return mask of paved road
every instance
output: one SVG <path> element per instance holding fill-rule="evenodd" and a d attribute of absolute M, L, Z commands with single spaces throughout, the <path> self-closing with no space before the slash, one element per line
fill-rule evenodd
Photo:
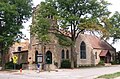
<path fill-rule="evenodd" d="M 114 65 L 116 66 L 106 67 L 102 67 L 96 68 L 98 67 L 94 68 L 85 68 L 81 69 L 83 68 L 77 69 L 59 69 L 58 72 L 53 71 L 49 72 L 46 72 L 48 71 L 38 73 L 34 70 L 24 70 L 22 73 L 18 72 L 10 72 L 12 73 L 6 72 L 0 72 L 0 79 L 93 79 L 100 75 L 111 73 L 118 72 L 120 72 L 120 65 Z"/>

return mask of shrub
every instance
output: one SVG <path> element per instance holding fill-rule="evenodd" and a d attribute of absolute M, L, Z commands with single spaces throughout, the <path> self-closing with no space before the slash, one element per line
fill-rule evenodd
<path fill-rule="evenodd" d="M 5 69 L 14 69 L 14 65 L 12 61 L 11 62 L 7 62 L 5 65 Z"/>
<path fill-rule="evenodd" d="M 71 68 L 71 62 L 68 60 L 62 60 L 61 64 L 61 68 Z"/>
<path fill-rule="evenodd" d="M 14 69 L 15 66 L 15 69 L 18 69 L 22 68 L 22 64 L 18 65 L 20 64 L 15 64 L 11 61 L 12 62 L 7 62 L 5 65 L 5 69 Z"/>
<path fill-rule="evenodd" d="M 100 65 L 104 65 L 104 61 L 103 60 L 99 60 L 101 61 L 97 64 Z"/>
<path fill-rule="evenodd" d="M 117 62 L 115 61 L 111 61 L 112 66 L 113 65 L 117 64 Z"/>

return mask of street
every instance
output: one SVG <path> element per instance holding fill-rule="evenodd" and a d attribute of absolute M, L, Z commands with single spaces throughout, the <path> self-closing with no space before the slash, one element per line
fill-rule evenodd
<path fill-rule="evenodd" d="M 54 71 L 49 72 L 47 71 L 42 72 L 38 73 L 37 72 L 36 70 L 23 70 L 21 74 L 19 71 L 17 72 L 10 72 L 12 73 L 8 72 L 4 72 L 0 71 L 0 79 L 92 79 L 96 78 L 96 77 L 101 75 L 106 74 L 117 72 L 120 72 L 120 65 L 113 65 L 115 66 L 107 67 L 100 67 L 96 68 L 98 67 L 88 68 L 72 69 L 58 69 L 58 72 Z"/>

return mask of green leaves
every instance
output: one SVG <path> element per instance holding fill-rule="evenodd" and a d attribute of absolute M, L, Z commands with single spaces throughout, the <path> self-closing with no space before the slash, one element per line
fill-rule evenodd
<path fill-rule="evenodd" d="M 75 42 L 80 33 L 85 32 L 83 31 L 99 32 L 99 34 L 103 37 L 107 38 L 112 37 L 118 38 L 119 36 L 119 30 L 118 28 L 120 27 L 119 24 L 120 24 L 119 21 L 120 17 L 119 13 L 116 12 L 115 15 L 110 18 L 109 16 L 111 12 L 109 11 L 107 6 L 111 4 L 104 0 L 65 0 L 46 0 L 45 2 L 41 2 L 41 4 L 37 8 L 35 14 L 36 15 L 35 20 L 33 23 L 33 28 L 31 28 L 35 30 L 36 35 L 39 35 L 39 39 L 40 37 L 41 39 L 42 35 L 45 35 L 45 37 L 49 36 L 48 34 L 51 27 L 57 30 L 58 34 L 60 34 L 71 39 L 74 43 Z M 61 29 L 67 33 L 68 31 L 69 33 L 69 35 L 68 36 L 62 32 L 60 32 L 60 28 Z M 52 23 L 54 22 L 53 19 L 57 21 L 57 23 L 53 25 Z M 48 18 L 48 16 L 51 16 L 55 18 Z M 59 25 L 59 29 L 58 27 Z M 58 38 L 60 38 L 59 36 Z M 62 41 L 63 43 L 63 40 Z"/>
<path fill-rule="evenodd" d="M 71 46 L 72 45 L 72 41 L 68 38 L 60 34 L 55 34 L 58 39 L 60 45 L 65 46 Z"/>
<path fill-rule="evenodd" d="M 23 27 L 22 23 L 29 19 L 32 13 L 32 4 L 31 0 L 0 0 L 0 33 L 1 31 L 0 36 L 0 46 L 2 42 L 4 44 L 2 44 L 4 48 L 9 48 L 10 44 L 11 46 L 13 42 L 17 40 L 18 40 L 19 35 L 21 35 L 20 29 L 24 28 Z"/>
<path fill-rule="evenodd" d="M 109 30 L 111 35 L 112 38 L 113 36 L 114 40 L 120 39 L 120 13 L 117 12 L 116 11 L 110 19 L 110 22 L 112 26 L 113 27 L 109 29 L 111 30 Z"/>
<path fill-rule="evenodd" d="M 49 34 L 48 36 L 49 32 L 48 34 L 49 30 L 49 29 L 51 25 L 50 24 L 50 20 L 42 17 L 41 15 L 39 16 L 38 14 L 36 17 L 36 21 L 31 27 L 31 33 L 37 37 L 40 41 L 44 41 L 45 42 L 49 41 Z"/>

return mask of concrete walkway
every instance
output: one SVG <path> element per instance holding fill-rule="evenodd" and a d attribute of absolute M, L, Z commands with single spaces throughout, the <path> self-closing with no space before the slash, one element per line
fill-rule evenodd
<path fill-rule="evenodd" d="M 33 76 L 31 75 L 40 77 L 44 79 L 93 79 L 101 75 L 113 73 L 118 72 L 120 72 L 120 65 L 113 65 L 115 66 L 107 67 L 102 67 L 96 68 L 98 67 L 92 68 L 87 68 L 73 69 L 58 69 L 58 72 L 54 71 L 48 72 L 48 71 L 37 73 L 37 71 L 33 70 L 25 70 L 24 69 L 23 74 L 26 75 L 30 76 L 28 75 Z M 119 79 L 120 79 L 120 78 L 116 78 Z"/>
<path fill-rule="evenodd" d="M 1 72 L 0 73 L 0 79 L 94 79 L 99 76 L 101 75 L 113 73 L 118 72 L 120 72 L 120 65 L 113 65 L 115 66 L 107 67 L 102 67 L 96 68 L 98 67 L 92 68 L 88 68 L 72 69 L 58 69 L 58 72 L 54 71 L 48 72 L 48 71 L 37 73 L 37 71 L 35 70 L 23 70 L 21 74 L 18 70 L 18 72 L 6 73 L 5 74 Z M 120 79 L 120 77 L 116 78 L 114 79 Z"/>

